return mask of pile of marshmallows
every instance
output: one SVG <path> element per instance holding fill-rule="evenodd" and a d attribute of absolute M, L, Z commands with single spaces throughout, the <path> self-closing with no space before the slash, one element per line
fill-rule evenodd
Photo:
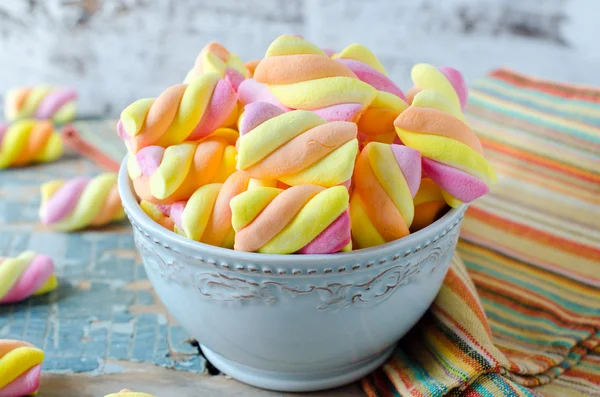
<path fill-rule="evenodd" d="M 245 63 L 216 42 L 204 48 L 183 84 L 173 85 L 156 98 L 141 99 L 128 106 L 121 115 L 117 130 L 128 148 L 128 171 L 143 209 L 153 220 L 181 235 L 200 242 L 241 251 L 281 254 L 322 254 L 370 247 L 399 239 L 431 224 L 451 207 L 458 207 L 485 194 L 497 177 L 485 157 L 479 140 L 466 123 L 462 112 L 468 91 L 459 71 L 419 63 L 412 70 L 413 88 L 406 95 L 390 80 L 376 56 L 363 45 L 353 44 L 337 54 L 320 48 L 298 36 L 286 35 L 277 38 L 269 47 L 263 60 Z"/>

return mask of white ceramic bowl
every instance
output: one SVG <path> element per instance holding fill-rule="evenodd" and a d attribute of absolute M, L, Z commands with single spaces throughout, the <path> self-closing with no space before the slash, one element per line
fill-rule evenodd
<path fill-rule="evenodd" d="M 218 369 L 243 382 L 263 388 L 285 391 L 310 391 L 335 387 L 359 379 L 383 363 L 391 354 L 397 342 L 427 310 L 440 288 L 456 245 L 464 208 L 452 210 L 432 225 L 403 239 L 373 248 L 330 255 L 274 255 L 238 252 L 188 240 L 159 226 L 142 211 L 137 202 L 124 161 L 119 172 L 119 189 L 125 210 L 133 226 L 134 237 L 148 275 L 158 295 L 174 318 L 200 343 L 206 356 Z"/>

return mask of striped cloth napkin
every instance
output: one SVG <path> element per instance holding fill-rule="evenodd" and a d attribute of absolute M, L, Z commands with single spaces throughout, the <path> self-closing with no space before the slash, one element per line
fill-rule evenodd
<path fill-rule="evenodd" d="M 462 238 L 443 287 L 428 313 L 402 341 L 396 353 L 382 368 L 363 380 L 362 385 L 368 396 L 600 396 L 600 89 L 572 86 L 537 80 L 502 68 L 479 81 L 471 89 L 467 114 L 468 121 L 481 140 L 487 156 L 498 172 L 499 181 L 490 194 L 477 200 L 469 209 L 461 230 Z"/>

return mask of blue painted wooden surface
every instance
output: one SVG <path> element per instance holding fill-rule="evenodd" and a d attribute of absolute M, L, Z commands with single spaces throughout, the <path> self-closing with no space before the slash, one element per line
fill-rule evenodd
<path fill-rule="evenodd" d="M 51 256 L 56 263 L 60 285 L 57 291 L 18 304 L 0 306 L 0 337 L 26 340 L 43 349 L 47 355 L 42 369 L 48 372 L 85 372 L 100 374 L 122 371 L 118 361 L 150 362 L 160 366 L 194 372 L 205 372 L 205 360 L 189 342 L 187 333 L 169 317 L 153 292 L 133 243 L 130 227 L 127 222 L 101 229 L 69 234 L 53 232 L 38 224 L 39 184 L 52 179 L 63 179 L 81 175 L 94 175 L 101 171 L 91 163 L 71 154 L 56 163 L 0 172 L 0 256 L 13 256 L 28 249 Z"/>

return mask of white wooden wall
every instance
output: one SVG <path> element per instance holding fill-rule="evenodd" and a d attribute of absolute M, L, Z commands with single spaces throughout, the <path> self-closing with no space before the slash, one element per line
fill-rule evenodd
<path fill-rule="evenodd" d="M 282 33 L 298 33 L 324 47 L 340 49 L 353 42 L 361 42 L 376 52 L 393 77 L 406 89 L 410 88 L 409 69 L 416 62 L 427 62 L 458 67 L 470 82 L 495 67 L 506 66 L 548 78 L 579 83 L 600 85 L 600 3 L 596 0 L 237 0 L 0 0 L 0 92 L 15 86 L 40 83 L 67 84 L 80 91 L 81 112 L 90 115 L 115 115 L 130 102 L 140 97 L 155 96 L 169 85 L 181 81 L 200 49 L 210 40 L 217 40 L 247 60 L 261 57 L 271 40 Z"/>

